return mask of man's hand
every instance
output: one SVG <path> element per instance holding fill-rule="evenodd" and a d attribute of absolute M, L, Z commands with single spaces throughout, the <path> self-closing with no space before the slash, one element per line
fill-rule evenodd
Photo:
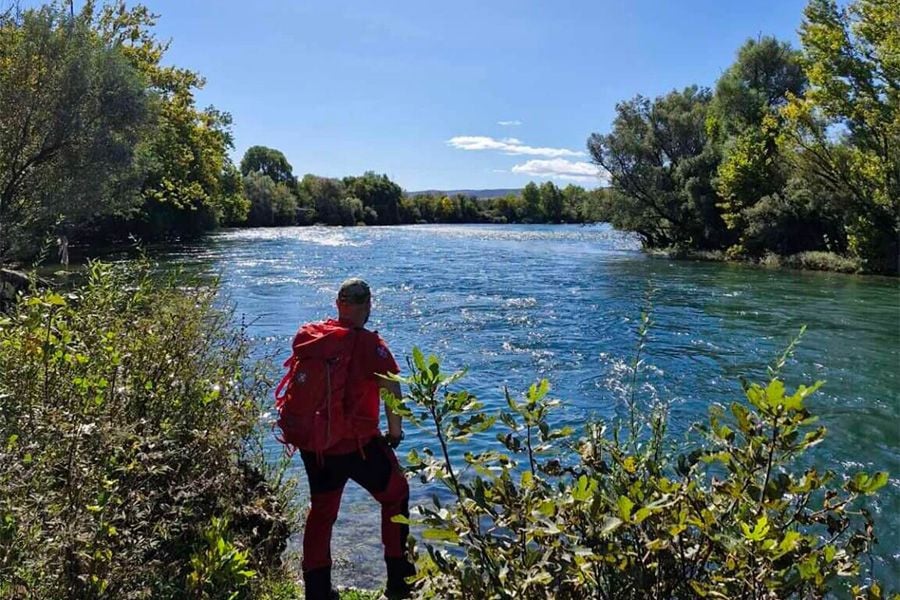
<path fill-rule="evenodd" d="M 388 426 L 388 434 L 384 436 L 388 444 L 394 449 L 398 447 L 403 438 L 402 423 L 402 418 L 391 410 L 387 403 L 384 403 L 384 409 Z M 386 390 L 397 399 L 403 398 L 399 383 L 397 381 L 381 378 L 379 381 L 379 387 Z"/>
<path fill-rule="evenodd" d="M 402 430 L 397 434 L 391 433 L 385 434 L 384 438 L 389 446 L 393 449 L 396 449 L 400 444 L 400 443 L 405 437 Z"/>

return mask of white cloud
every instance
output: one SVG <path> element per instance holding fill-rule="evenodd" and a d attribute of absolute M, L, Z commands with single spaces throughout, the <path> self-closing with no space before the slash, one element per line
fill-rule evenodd
<path fill-rule="evenodd" d="M 515 138 L 498 139 L 487 136 L 456 136 L 447 141 L 448 145 L 458 149 L 473 151 L 494 150 L 510 155 L 521 155 L 542 156 L 552 158 L 567 156 L 584 156 L 584 152 L 560 148 L 536 147 L 525 145 L 522 141 Z"/>
<path fill-rule="evenodd" d="M 502 120 L 497 122 L 498 125 L 503 126 L 518 126 L 522 125 L 522 121 L 518 120 Z"/>
<path fill-rule="evenodd" d="M 513 166 L 511 172 L 536 177 L 543 177 L 584 182 L 599 182 L 606 179 L 602 170 L 594 164 L 580 161 L 576 162 L 558 158 L 547 160 L 529 160 L 524 163 Z"/>

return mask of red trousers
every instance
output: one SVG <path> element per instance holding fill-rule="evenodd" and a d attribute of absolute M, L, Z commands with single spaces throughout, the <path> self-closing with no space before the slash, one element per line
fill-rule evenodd
<path fill-rule="evenodd" d="M 409 487 L 393 451 L 381 437 L 376 437 L 359 450 L 337 455 L 318 455 L 312 452 L 300 451 L 309 481 L 311 496 L 311 509 L 308 514 L 303 540 L 303 556 L 302 567 L 305 572 L 324 567 L 330 567 L 332 562 L 330 545 L 333 525 L 337 518 L 343 489 L 348 480 L 353 480 L 369 492 L 381 506 L 381 532 L 385 558 L 400 558 L 406 556 L 406 543 L 409 531 L 407 525 L 391 522 L 393 516 L 402 515 L 408 517 Z"/>

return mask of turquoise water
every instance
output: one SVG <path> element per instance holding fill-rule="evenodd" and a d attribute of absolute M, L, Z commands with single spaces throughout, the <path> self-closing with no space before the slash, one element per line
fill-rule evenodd
<path fill-rule="evenodd" d="M 336 289 L 346 276 L 360 275 L 372 284 L 375 302 L 370 327 L 380 331 L 402 365 L 414 345 L 440 356 L 447 369 L 469 368 L 464 384 L 491 408 L 501 408 L 503 386 L 519 392 L 541 377 L 550 378 L 554 395 L 564 401 L 558 419 L 577 424 L 592 415 L 610 417 L 621 411 L 623 382 L 636 345 L 635 333 L 644 296 L 652 287 L 653 325 L 648 342 L 641 397 L 668 402 L 676 430 L 704 417 L 712 402 L 728 403 L 740 395 L 739 376 L 763 378 L 766 368 L 805 323 L 809 329 L 784 373 L 789 387 L 822 379 L 827 383 L 810 404 L 831 432 L 825 443 L 815 449 L 814 463 L 846 474 L 859 469 L 888 469 L 893 478 L 875 505 L 881 540 L 876 559 L 879 574 L 900 588 L 900 424 L 900 284 L 897 280 L 808 272 L 767 270 L 741 265 L 664 260 L 643 256 L 635 240 L 603 226 L 418 226 L 381 228 L 291 228 L 225 231 L 199 245 L 170 250 L 167 259 L 221 275 L 224 291 L 249 322 L 261 354 L 271 351 L 284 358 L 297 325 L 333 314 Z M 338 583 L 368 585 L 382 580 L 377 507 L 359 489 L 349 486 L 335 532 L 334 551 L 339 558 Z M 432 442 L 425 434 L 407 431 L 405 450 Z M 415 499 L 429 491 L 412 481 Z"/>

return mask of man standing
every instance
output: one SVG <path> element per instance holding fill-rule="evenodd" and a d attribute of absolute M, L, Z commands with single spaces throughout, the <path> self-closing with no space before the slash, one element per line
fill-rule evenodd
<path fill-rule="evenodd" d="M 298 427 L 301 433 L 292 439 L 290 423 L 285 423 L 284 411 L 280 422 L 287 442 L 299 447 L 310 485 L 311 505 L 304 534 L 302 567 L 307 600 L 336 600 L 338 596 L 331 586 L 331 557 L 330 544 L 333 525 L 337 517 L 343 489 L 348 480 L 353 480 L 369 492 L 381 505 L 381 529 L 387 572 L 387 597 L 392 598 L 407 598 L 411 590 L 405 579 L 416 572 L 407 557 L 406 546 L 408 526 L 392 522 L 392 518 L 398 515 L 408 516 L 409 488 L 393 451 L 403 438 L 401 418 L 384 405 L 389 434 L 382 436 L 379 430 L 380 389 L 385 389 L 397 398 L 401 397 L 400 385 L 379 375 L 400 372 L 395 359 L 378 333 L 364 328 L 371 311 L 371 291 L 366 281 L 353 278 L 341 284 L 336 303 L 339 319 L 303 326 L 293 340 L 294 357 L 304 356 L 304 348 L 325 346 L 324 339 L 337 340 L 319 363 L 307 359 L 307 372 L 291 372 L 302 381 L 322 376 L 318 371 L 326 370 L 323 387 L 327 387 L 327 411 L 323 408 L 306 417 Z M 330 413 L 326 422 L 322 415 L 325 411 Z"/>

